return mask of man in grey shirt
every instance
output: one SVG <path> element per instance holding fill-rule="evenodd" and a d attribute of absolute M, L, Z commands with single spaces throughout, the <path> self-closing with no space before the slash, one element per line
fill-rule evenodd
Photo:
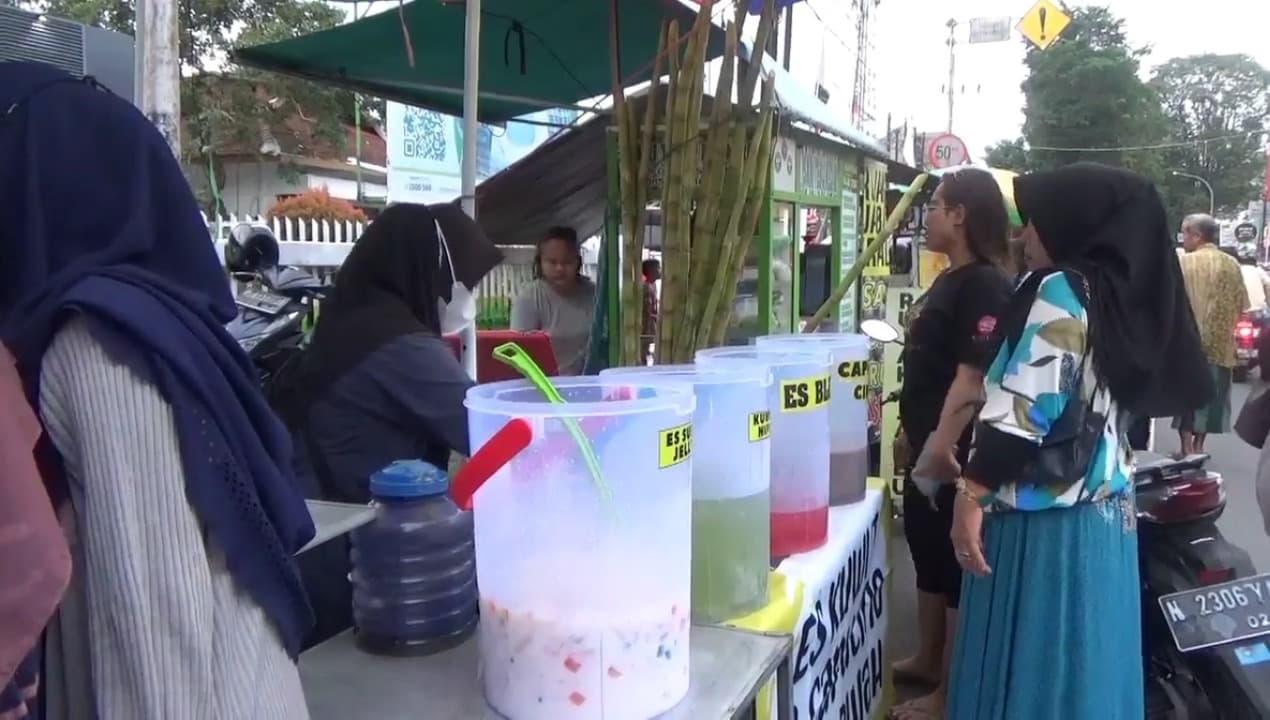
<path fill-rule="evenodd" d="M 596 285 L 581 273 L 581 253 L 576 232 L 569 227 L 552 227 L 539 243 L 534 262 L 534 280 L 522 288 L 512 304 L 511 327 L 517 331 L 543 331 L 548 333 L 561 375 L 577 375 L 582 373 L 587 358 L 595 307 Z"/>

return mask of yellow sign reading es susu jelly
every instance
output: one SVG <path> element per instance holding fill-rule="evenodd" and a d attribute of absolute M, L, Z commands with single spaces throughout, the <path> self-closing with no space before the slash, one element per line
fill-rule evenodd
<path fill-rule="evenodd" d="M 659 432 L 658 441 L 658 465 L 661 470 L 686 461 L 691 456 L 692 440 L 692 430 L 690 422 L 685 424 L 666 429 Z"/>

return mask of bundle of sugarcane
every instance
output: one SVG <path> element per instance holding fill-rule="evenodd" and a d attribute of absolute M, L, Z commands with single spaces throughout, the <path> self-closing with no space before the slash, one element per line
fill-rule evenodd
<path fill-rule="evenodd" d="M 664 58 L 668 77 L 665 107 L 658 121 L 656 84 L 647 95 L 639 126 L 635 111 L 622 94 L 618 73 L 614 78 L 615 114 L 618 127 L 623 236 L 621 362 L 628 365 L 642 362 L 641 333 L 644 284 L 641 277 L 647 207 L 649 203 L 648 176 L 656 145 L 661 145 L 665 170 L 661 196 L 663 272 L 656 347 L 658 362 L 689 362 L 698 348 L 720 344 L 727 329 L 738 280 L 767 197 L 773 134 L 773 83 L 766 77 L 757 105 L 752 101 L 762 75 L 762 63 L 756 60 L 743 67 L 737 50 L 749 2 L 737 0 L 736 22 L 727 24 L 725 46 L 713 103 L 705 119 L 702 112 L 707 44 L 711 37 L 713 0 L 702 0 L 694 26 L 682 37 L 677 22 L 671 21 L 663 29 L 653 77 L 660 77 Z M 760 17 L 754 47 L 765 47 L 777 17 L 773 0 L 766 0 Z"/>

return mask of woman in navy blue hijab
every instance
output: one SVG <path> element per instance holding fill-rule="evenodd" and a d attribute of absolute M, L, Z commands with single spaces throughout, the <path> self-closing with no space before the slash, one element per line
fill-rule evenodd
<path fill-rule="evenodd" d="M 74 562 L 73 581 L 44 640 L 46 718 L 307 717 L 294 659 L 313 620 L 292 557 L 314 532 L 293 474 L 290 439 L 263 399 L 248 360 L 222 328 L 236 310 L 195 200 L 164 139 L 137 109 L 93 83 L 36 63 L 0 63 L 0 340 L 11 349 L 47 435 L 44 481 L 63 511 Z"/>

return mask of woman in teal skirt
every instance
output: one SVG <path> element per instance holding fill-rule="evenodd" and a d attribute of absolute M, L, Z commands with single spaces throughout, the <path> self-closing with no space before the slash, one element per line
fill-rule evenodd
<path fill-rule="evenodd" d="M 1132 416 L 1170 416 L 1203 405 L 1212 390 L 1158 193 L 1148 181 L 1127 171 L 1089 163 L 1080 163 L 1015 179 L 1015 199 L 1027 225 L 1023 235 L 1029 274 L 997 329 L 1003 342 L 986 376 L 986 394 L 976 428 L 973 453 L 959 482 L 952 537 L 958 560 L 966 571 L 950 686 L 948 720 L 1141 720 L 1144 710 L 1137 534 L 1132 482 L 1133 454 L 1124 436 Z M 1090 458 L 1087 468 L 1059 481 L 1039 469 L 1073 436 Z"/>

